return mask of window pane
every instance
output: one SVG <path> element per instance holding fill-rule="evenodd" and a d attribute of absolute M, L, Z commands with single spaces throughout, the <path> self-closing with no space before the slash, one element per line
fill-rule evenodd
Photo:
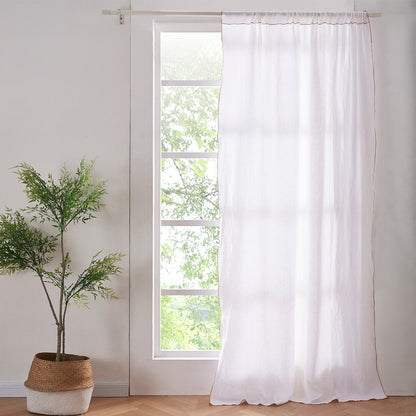
<path fill-rule="evenodd" d="M 206 220 L 219 219 L 218 200 L 217 171 L 217 163 L 216 159 L 162 159 L 161 164 L 161 219 L 197 219 Z"/>
<path fill-rule="evenodd" d="M 172 33 L 166 32 L 161 34 L 161 77 L 165 80 L 221 80 L 222 53 L 221 34 L 217 32 L 215 33 Z"/>
<path fill-rule="evenodd" d="M 161 350 L 217 350 L 221 348 L 219 327 L 220 321 L 220 313 L 218 296 L 161 296 Z"/>
<path fill-rule="evenodd" d="M 218 287 L 217 261 L 217 256 L 219 241 L 219 227 L 205 227 L 194 226 L 190 227 L 161 227 L 161 287 L 164 289 L 214 289 Z"/>
<path fill-rule="evenodd" d="M 219 87 L 162 87 L 161 122 L 161 131 L 162 151 L 167 152 L 172 151 L 176 152 L 183 151 L 202 152 L 206 151 L 211 152 L 217 150 L 217 126 Z"/>

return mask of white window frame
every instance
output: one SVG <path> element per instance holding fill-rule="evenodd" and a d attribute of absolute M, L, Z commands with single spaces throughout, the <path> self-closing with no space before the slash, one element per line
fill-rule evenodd
<path fill-rule="evenodd" d="M 161 152 L 161 134 L 160 130 L 161 120 L 161 96 L 162 86 L 221 86 L 221 81 L 209 80 L 205 81 L 173 80 L 161 80 L 161 67 L 160 44 L 161 32 L 221 32 L 220 24 L 213 22 L 190 22 L 154 21 L 154 151 L 154 171 L 153 204 L 154 213 L 153 218 L 153 313 L 153 359 L 218 359 L 220 350 L 177 350 L 171 351 L 161 350 L 161 315 L 160 310 L 161 296 L 166 295 L 176 296 L 181 295 L 218 295 L 218 289 L 161 289 L 160 278 L 160 242 L 161 226 L 220 226 L 220 220 L 161 220 L 160 212 L 161 206 L 161 158 L 217 158 L 217 152 Z"/>

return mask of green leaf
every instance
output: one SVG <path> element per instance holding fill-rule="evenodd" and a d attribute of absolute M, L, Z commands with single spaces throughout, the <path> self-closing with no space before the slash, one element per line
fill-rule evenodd
<path fill-rule="evenodd" d="M 15 173 L 18 175 L 19 181 L 25 185 L 25 192 L 28 197 L 30 205 L 23 211 L 33 214 L 33 219 L 38 219 L 40 223 L 48 221 L 62 233 L 67 229 L 68 225 L 72 223 L 85 222 L 95 217 L 94 213 L 98 211 L 102 206 L 101 199 L 106 192 L 105 187 L 105 181 L 96 181 L 92 175 L 94 165 L 94 161 L 87 162 L 83 159 L 75 173 L 70 172 L 65 166 L 61 168 L 59 177 L 57 181 L 54 180 L 51 174 L 47 174 L 47 179 L 43 179 L 39 173 L 29 164 L 23 163 L 17 166 Z"/>
<path fill-rule="evenodd" d="M 77 279 L 66 291 L 66 297 L 69 302 L 72 298 L 77 302 L 82 302 L 83 296 L 87 292 L 91 294 L 94 299 L 101 297 L 105 299 L 116 299 L 114 289 L 104 286 L 105 282 L 110 281 L 111 276 L 119 276 L 122 270 L 118 265 L 124 255 L 120 253 L 112 253 L 102 258 L 98 258 L 101 252 L 98 252 L 92 259 L 89 266 L 80 274 L 79 274 Z"/>
<path fill-rule="evenodd" d="M 25 270 L 29 269 L 36 270 L 37 267 L 41 267 L 52 260 L 52 254 L 56 249 L 56 237 L 45 234 L 29 225 L 23 216 L 18 211 L 14 212 L 8 210 L 5 214 L 0 215 L 0 274 L 10 274 L 20 270 Z"/>

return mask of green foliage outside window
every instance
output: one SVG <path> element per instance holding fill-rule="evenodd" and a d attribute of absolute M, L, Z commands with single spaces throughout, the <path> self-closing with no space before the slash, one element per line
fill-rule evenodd
<path fill-rule="evenodd" d="M 216 289 L 218 285 L 217 260 L 219 237 L 219 227 L 205 227 L 162 227 L 161 234 L 161 285 L 162 289 Z"/>
<path fill-rule="evenodd" d="M 162 188 L 161 199 L 161 213 L 163 219 L 187 219 L 204 220 L 219 219 L 218 202 L 217 171 L 217 163 L 215 159 L 165 159 L 162 165 L 162 175 L 161 184 Z"/>
<path fill-rule="evenodd" d="M 162 334 L 161 341 L 161 350 L 217 350 L 221 348 L 220 334 L 219 330 L 220 312 L 217 296 L 161 296 L 161 330 Z"/>
<path fill-rule="evenodd" d="M 162 104 L 161 137 L 162 151 L 184 152 L 186 151 L 213 152 L 217 150 L 217 136 L 216 132 L 217 126 L 219 87 L 163 87 L 162 92 Z"/>

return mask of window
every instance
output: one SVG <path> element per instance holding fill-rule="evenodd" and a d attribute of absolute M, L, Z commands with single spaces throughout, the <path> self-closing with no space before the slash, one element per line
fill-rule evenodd
<path fill-rule="evenodd" d="M 195 26 L 188 24 L 158 23 L 155 32 L 155 128 L 154 249 L 154 357 L 216 357 L 220 348 L 217 258 L 219 239 L 219 220 L 217 174 L 217 122 L 222 56 L 221 37 L 217 27 L 201 24 Z"/>

